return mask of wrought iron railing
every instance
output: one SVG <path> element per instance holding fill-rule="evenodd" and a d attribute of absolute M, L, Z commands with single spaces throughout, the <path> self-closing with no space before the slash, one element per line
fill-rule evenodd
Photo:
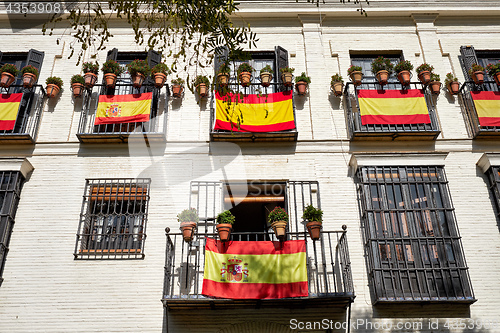
<path fill-rule="evenodd" d="M 287 238 L 295 240 L 305 239 L 306 243 L 307 265 L 308 284 L 309 296 L 293 299 L 310 302 L 327 300 L 331 303 L 346 305 L 354 300 L 354 292 L 346 234 L 346 226 L 343 231 L 322 231 L 320 240 L 316 241 L 310 240 L 305 232 L 287 233 Z M 184 241 L 181 233 L 170 233 L 170 229 L 166 227 L 166 239 L 167 237 L 163 303 L 168 308 L 201 306 L 215 300 L 202 295 L 202 286 L 204 273 L 206 237 L 217 238 L 217 234 L 196 234 L 192 242 L 188 243 Z M 259 233 L 232 233 L 231 240 L 254 240 L 255 235 Z M 291 298 L 280 304 L 286 307 L 288 302 L 292 302 Z M 264 233 L 260 233 L 261 239 L 265 237 Z"/>
<path fill-rule="evenodd" d="M 436 114 L 435 99 L 428 89 L 424 87 L 422 83 L 418 82 L 411 82 L 408 87 L 404 87 L 398 82 L 390 82 L 383 87 L 375 82 L 363 83 L 357 87 L 348 81 L 344 89 L 344 101 L 346 113 L 349 136 L 351 140 L 362 137 L 379 137 L 386 136 L 395 139 L 402 136 L 415 136 L 424 139 L 434 139 L 439 135 L 440 131 Z M 391 89 L 395 90 L 404 89 L 423 89 L 428 110 L 431 122 L 428 124 L 423 123 L 419 124 L 362 124 L 357 91 L 361 89 L 373 90 L 382 89 Z"/>
<path fill-rule="evenodd" d="M 116 84 L 116 88 L 121 88 L 128 91 L 133 94 L 142 92 L 145 90 L 152 92 L 152 103 L 150 116 L 150 120 L 146 122 L 136 122 L 112 124 L 105 124 L 95 125 L 96 112 L 98 107 L 99 93 L 103 88 L 102 84 L 97 84 L 94 90 L 87 89 L 84 93 L 82 103 L 82 110 L 79 123 L 77 136 L 81 142 L 94 142 L 97 140 L 104 140 L 127 141 L 131 135 L 139 135 L 143 136 L 148 140 L 155 140 L 166 141 L 166 135 L 169 92 L 168 86 L 166 90 L 165 100 L 161 100 L 161 90 L 150 84 L 144 84 L 142 89 L 135 88 L 130 84 Z"/>
<path fill-rule="evenodd" d="M 25 143 L 35 143 L 37 136 L 46 94 L 44 88 L 40 85 L 35 85 L 31 88 L 25 88 L 21 85 L 12 85 L 8 88 L 0 88 L 0 94 L 23 93 L 23 97 L 22 98 L 14 127 L 12 130 L 0 130 L 0 142 Z"/>

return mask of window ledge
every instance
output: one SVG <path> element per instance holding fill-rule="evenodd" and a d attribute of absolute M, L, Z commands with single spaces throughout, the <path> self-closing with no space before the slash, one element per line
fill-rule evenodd
<path fill-rule="evenodd" d="M 444 162 L 448 154 L 449 153 L 427 153 L 423 154 L 419 153 L 389 154 L 385 153 L 381 154 L 352 154 L 349 164 L 354 174 L 359 167 L 366 166 L 445 166 Z"/>
<path fill-rule="evenodd" d="M 481 157 L 476 164 L 481 170 L 484 174 L 492 166 L 500 166 L 500 154 L 496 153 L 484 153 Z"/>
<path fill-rule="evenodd" d="M 32 172 L 34 168 L 30 162 L 25 158 L 24 159 L 20 158 L 0 158 L 0 171 L 19 171 L 26 179 L 28 174 Z"/>

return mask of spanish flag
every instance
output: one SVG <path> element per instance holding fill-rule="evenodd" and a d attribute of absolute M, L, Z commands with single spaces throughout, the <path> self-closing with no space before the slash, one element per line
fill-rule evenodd
<path fill-rule="evenodd" d="M 271 299 L 308 296 L 308 285 L 306 261 L 306 246 L 304 240 L 292 240 L 283 242 L 263 241 L 234 241 L 225 243 L 208 238 L 205 249 L 205 267 L 202 294 L 208 296 L 231 299 Z"/>
<path fill-rule="evenodd" d="M 123 123 L 140 122 L 146 122 L 150 120 L 150 115 L 152 96 L 152 92 L 147 93 L 120 95 L 100 95 L 94 125 Z"/>
<path fill-rule="evenodd" d="M 16 93 L 12 94 L 0 94 L 0 130 L 13 130 L 14 128 L 18 113 L 23 94 L 24 93 Z"/>
<path fill-rule="evenodd" d="M 474 103 L 479 121 L 480 126 L 500 126 L 500 92 L 492 91 L 471 91 L 471 95 Z"/>
<path fill-rule="evenodd" d="M 217 91 L 216 96 L 216 122 L 214 128 L 216 130 L 226 130 L 236 132 L 273 132 L 277 131 L 290 130 L 295 128 L 292 99 L 293 95 L 292 91 L 272 93 L 266 95 L 246 94 L 232 94 L 220 95 Z"/>
<path fill-rule="evenodd" d="M 426 124 L 431 123 L 423 91 L 416 89 L 409 89 L 407 90 L 358 90 L 358 98 L 361 117 L 362 125 L 373 124 Z"/>

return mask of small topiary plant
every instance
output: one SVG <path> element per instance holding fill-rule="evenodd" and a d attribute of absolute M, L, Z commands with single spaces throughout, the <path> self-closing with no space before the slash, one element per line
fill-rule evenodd
<path fill-rule="evenodd" d="M 21 73 L 24 74 L 29 73 L 34 74 L 37 78 L 39 74 L 39 73 L 38 69 L 35 67 L 31 65 L 27 65 L 21 69 Z"/>
<path fill-rule="evenodd" d="M 303 219 L 308 221 L 311 222 L 311 221 L 322 222 L 322 218 L 323 212 L 322 210 L 318 209 L 311 205 L 308 205 L 305 209 L 302 217 Z"/>
<path fill-rule="evenodd" d="M 485 69 L 488 73 L 488 75 L 492 77 L 496 74 L 500 72 L 500 63 L 496 63 L 498 64 L 488 64 Z"/>
<path fill-rule="evenodd" d="M 371 64 L 371 70 L 373 74 L 377 74 L 380 70 L 385 70 L 390 74 L 388 75 L 392 74 L 393 70 L 393 65 L 389 59 L 382 56 L 380 56 L 374 60 Z"/>
<path fill-rule="evenodd" d="M 295 77 L 295 81 L 298 82 L 306 82 L 308 84 L 312 83 L 311 82 L 311 80 L 309 76 L 307 76 L 305 72 L 302 72 L 299 76 Z"/>
<path fill-rule="evenodd" d="M 171 82 L 172 84 L 177 85 L 183 85 L 185 82 L 186 81 L 181 78 L 178 77 L 174 79 Z"/>
<path fill-rule="evenodd" d="M 266 65 L 265 67 L 260 70 L 260 74 L 264 73 L 268 73 L 273 74 L 274 72 L 270 65 Z"/>
<path fill-rule="evenodd" d="M 83 73 L 92 73 L 97 75 L 99 70 L 99 66 L 97 63 L 89 62 L 84 62 L 82 65 L 82 69 Z"/>
<path fill-rule="evenodd" d="M 230 74 L 231 70 L 230 66 L 228 62 L 222 62 L 217 72 L 217 74 Z"/>
<path fill-rule="evenodd" d="M 347 71 L 348 75 L 351 75 L 353 72 L 358 71 L 362 72 L 362 68 L 361 66 L 351 65 Z"/>
<path fill-rule="evenodd" d="M 11 75 L 16 76 L 19 74 L 19 71 L 16 66 L 12 64 L 6 63 L 0 69 L 0 73 L 7 72 L 5 73 L 10 73 Z"/>
<path fill-rule="evenodd" d="M 289 217 L 286 211 L 282 207 L 278 206 L 277 206 L 269 213 L 268 218 L 268 223 L 271 224 L 274 222 L 279 221 L 283 221 L 288 222 L 289 218 Z"/>
<path fill-rule="evenodd" d="M 178 222 L 197 222 L 199 221 L 199 217 L 196 209 L 194 208 L 191 208 L 183 210 L 181 213 L 177 214 Z"/>
<path fill-rule="evenodd" d="M 238 75 L 243 72 L 247 72 L 251 73 L 255 70 L 254 69 L 250 64 L 244 62 L 239 65 L 237 72 Z"/>
<path fill-rule="evenodd" d="M 446 74 L 445 83 L 447 85 L 451 83 L 452 82 L 458 82 L 458 80 L 451 72 Z"/>
<path fill-rule="evenodd" d="M 114 74 L 118 76 L 122 74 L 124 72 L 124 68 L 122 68 L 115 60 L 111 60 L 111 59 L 105 62 L 102 67 L 102 72 L 105 74 Z"/>
<path fill-rule="evenodd" d="M 71 77 L 71 84 L 78 83 L 84 84 L 85 82 L 85 80 L 82 75 L 78 74 L 76 74 Z"/>
<path fill-rule="evenodd" d="M 169 67 L 169 66 L 163 63 L 160 63 L 156 65 L 151 69 L 152 74 L 161 73 L 167 75 L 168 75 L 172 72 L 171 71 Z"/>
<path fill-rule="evenodd" d="M 431 81 L 438 81 L 439 83 L 440 79 L 440 75 L 433 73 L 431 73 Z"/>
<path fill-rule="evenodd" d="M 333 76 L 332 74 L 331 81 L 331 85 L 332 85 L 336 82 L 344 82 L 342 76 L 338 74 L 334 74 Z"/>
<path fill-rule="evenodd" d="M 53 77 L 48 77 L 46 80 L 46 84 L 53 84 L 59 87 L 60 89 L 63 85 L 63 81 L 62 79 L 58 77 L 52 76 Z"/>
<path fill-rule="evenodd" d="M 406 70 L 406 71 L 410 71 L 413 70 L 414 66 L 412 65 L 410 61 L 406 60 L 400 62 L 394 66 L 394 71 L 397 73 L 399 73 Z"/>
<path fill-rule="evenodd" d="M 419 73 L 425 71 L 433 72 L 434 68 L 432 65 L 425 63 L 424 63 L 422 64 L 416 68 L 416 72 Z"/>
<path fill-rule="evenodd" d="M 286 73 L 284 72 L 292 73 L 294 72 L 295 68 L 287 67 L 282 67 L 284 68 L 280 68 L 280 73 Z"/>
<path fill-rule="evenodd" d="M 193 84 L 194 84 L 195 87 L 202 83 L 205 84 L 208 88 L 210 85 L 210 81 L 206 76 L 200 75 L 196 77 Z"/>
<path fill-rule="evenodd" d="M 228 210 L 226 210 L 218 215 L 216 220 L 217 222 L 217 224 L 229 224 L 233 225 L 235 221 L 235 216 Z"/>
<path fill-rule="evenodd" d="M 128 71 L 132 76 L 136 76 L 139 73 L 145 76 L 146 77 L 150 75 L 151 71 L 150 67 L 147 62 L 146 60 L 136 59 L 130 63 L 126 65 Z"/>

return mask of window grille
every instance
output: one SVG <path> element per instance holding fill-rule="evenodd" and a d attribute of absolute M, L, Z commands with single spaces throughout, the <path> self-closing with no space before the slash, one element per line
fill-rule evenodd
<path fill-rule="evenodd" d="M 497 217 L 500 218 L 500 167 L 496 166 L 492 166 L 491 168 L 487 170 L 486 174 L 489 182 L 489 188 L 493 196 L 495 204 Z"/>
<path fill-rule="evenodd" d="M 367 256 L 370 283 L 374 297 L 374 303 L 400 301 L 459 301 L 471 304 L 475 301 L 461 244 L 461 240 L 455 220 L 454 212 L 443 168 L 432 165 L 432 167 L 362 167 L 357 171 L 358 189 L 362 213 L 362 224 L 364 231 L 365 249 Z"/>
<path fill-rule="evenodd" d="M 144 243 L 146 236 L 146 227 L 149 198 L 150 179 L 87 179 L 80 222 L 75 250 L 75 258 L 95 259 L 110 258 L 144 258 Z"/>

